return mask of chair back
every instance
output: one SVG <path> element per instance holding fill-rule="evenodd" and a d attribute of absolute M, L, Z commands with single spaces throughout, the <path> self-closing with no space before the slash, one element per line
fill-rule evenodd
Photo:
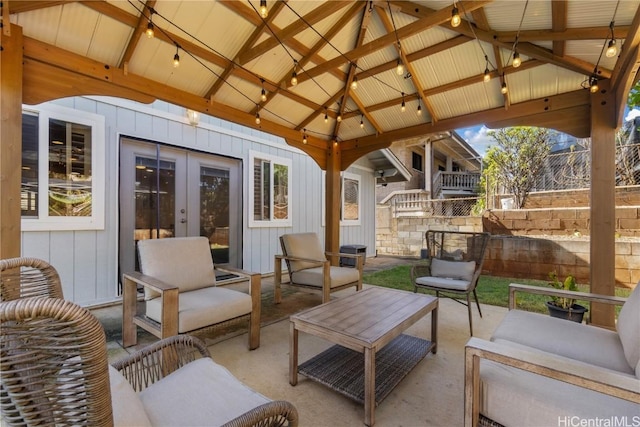
<path fill-rule="evenodd" d="M 477 279 L 481 272 L 486 250 L 491 236 L 489 232 L 470 232 L 448 231 L 428 230 L 425 234 L 427 250 L 427 257 L 430 261 L 434 258 L 449 261 L 462 261 L 466 262 L 473 261 L 475 266 L 472 282 Z"/>
<path fill-rule="evenodd" d="M 143 274 L 153 277 L 171 285 L 177 286 L 180 293 L 215 285 L 215 271 L 209 241 L 206 237 L 197 236 L 195 237 L 183 237 L 140 240 L 137 245 L 139 258 L 140 269 Z M 159 296 L 159 294 L 145 289 L 145 298 L 150 299 Z"/>
<path fill-rule="evenodd" d="M 312 232 L 306 233 L 293 233 L 280 236 L 280 241 L 283 254 L 286 257 L 294 257 L 315 260 L 320 262 L 298 261 L 284 258 L 290 273 L 310 268 L 321 266 L 326 259 L 322 245 L 317 234 Z"/>
<path fill-rule="evenodd" d="M 89 311 L 69 301 L 55 298 L 25 298 L 0 303 L 0 376 L 2 387 L 0 391 L 0 414 L 3 425 L 13 426 L 42 425 L 106 426 L 113 425 L 113 420 L 105 335 L 101 324 Z"/>
<path fill-rule="evenodd" d="M 21 257 L 5 259 L 0 260 L 0 301 L 6 301 L 31 297 L 42 297 L 63 298 L 63 292 L 60 278 L 55 268 L 45 261 L 37 258 Z"/>

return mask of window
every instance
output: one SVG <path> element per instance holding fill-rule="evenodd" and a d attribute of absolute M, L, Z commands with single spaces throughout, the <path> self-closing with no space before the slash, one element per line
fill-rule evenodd
<path fill-rule="evenodd" d="M 21 209 L 23 230 L 69 230 L 104 229 L 104 188 L 105 184 L 104 165 L 104 117 L 52 105 L 40 109 L 23 112 L 22 176 L 21 185 Z"/>
<path fill-rule="evenodd" d="M 257 152 L 250 152 L 251 176 L 249 180 L 250 188 L 250 210 L 249 227 L 291 226 L 290 188 L 291 176 L 291 163 L 289 159 L 280 158 Z"/>
<path fill-rule="evenodd" d="M 415 152 L 412 152 L 412 168 L 419 171 L 423 171 L 423 156 Z"/>
<path fill-rule="evenodd" d="M 341 215 L 342 225 L 360 225 L 360 176 L 358 175 L 351 174 L 344 172 L 342 179 L 342 198 Z"/>

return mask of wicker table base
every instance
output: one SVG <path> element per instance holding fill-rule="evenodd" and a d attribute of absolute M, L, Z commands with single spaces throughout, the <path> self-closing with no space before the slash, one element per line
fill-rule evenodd
<path fill-rule="evenodd" d="M 300 365 L 298 372 L 309 378 L 327 386 L 359 403 L 364 404 L 364 360 L 361 353 L 340 346 L 335 345 Z M 375 405 L 379 405 L 402 379 L 424 358 L 431 348 L 431 342 L 420 338 L 402 334 L 386 345 L 383 349 L 376 353 L 375 388 Z"/>

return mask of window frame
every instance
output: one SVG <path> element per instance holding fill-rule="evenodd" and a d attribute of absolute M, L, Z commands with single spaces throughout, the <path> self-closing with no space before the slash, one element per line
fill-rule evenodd
<path fill-rule="evenodd" d="M 361 225 L 362 211 L 362 179 L 361 175 L 347 172 L 343 172 L 341 178 L 341 206 L 340 219 L 341 217 L 340 226 L 357 226 Z M 345 180 L 347 179 L 357 181 L 358 189 L 357 199 L 358 209 L 358 218 L 354 220 L 352 219 L 344 219 L 345 208 Z"/>
<path fill-rule="evenodd" d="M 249 192 L 248 203 L 249 207 L 248 212 L 248 228 L 278 227 L 292 227 L 292 205 L 293 201 L 292 180 L 292 163 L 291 159 L 276 156 L 257 151 L 249 150 L 248 184 Z M 268 161 L 271 165 L 270 170 L 270 206 L 271 218 L 267 220 L 257 220 L 254 218 L 255 202 L 255 196 L 254 165 L 256 160 Z M 273 178 L 276 164 L 287 167 L 287 192 L 288 202 L 286 219 L 277 219 L 273 218 L 273 207 L 274 203 L 273 184 Z"/>
<path fill-rule="evenodd" d="M 99 115 L 56 105 L 46 104 L 36 106 L 23 106 L 22 114 L 34 114 L 38 116 L 38 211 L 36 217 L 21 217 L 21 231 L 54 231 L 105 230 L 106 164 L 106 152 L 105 117 Z M 49 216 L 49 205 L 48 194 L 50 185 L 49 180 L 49 124 L 51 119 L 87 126 L 91 128 L 91 181 L 92 203 L 90 216 Z"/>

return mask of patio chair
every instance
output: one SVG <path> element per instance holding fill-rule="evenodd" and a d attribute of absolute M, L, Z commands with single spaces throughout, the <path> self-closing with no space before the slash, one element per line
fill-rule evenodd
<path fill-rule="evenodd" d="M 0 303 L 0 376 L 4 390 L 0 398 L 2 425 L 148 426 L 153 425 L 189 425 L 264 426 L 297 425 L 297 411 L 289 402 L 272 401 L 243 384 L 224 368 L 213 361 L 203 342 L 191 336 L 176 336 L 157 342 L 109 366 L 104 330 L 98 320 L 87 310 L 69 301 L 55 298 L 27 298 Z"/>
<path fill-rule="evenodd" d="M 363 257 L 357 254 L 335 253 L 325 252 L 316 233 L 296 233 L 294 234 L 285 234 L 280 237 L 280 242 L 283 254 L 275 256 L 275 263 L 274 298 L 275 303 L 280 303 L 282 299 L 281 293 L 282 273 L 282 260 L 286 262 L 290 285 L 322 290 L 322 303 L 330 301 L 330 293 L 355 286 L 357 290 L 362 290 Z M 356 262 L 355 268 L 347 267 L 331 266 L 328 257 L 353 258 Z"/>
<path fill-rule="evenodd" d="M 470 335 L 473 336 L 472 317 L 470 295 L 473 294 L 480 316 L 482 317 L 481 309 L 477 298 L 476 289 L 483 263 L 486 249 L 491 236 L 488 232 L 467 232 L 430 230 L 425 233 L 427 251 L 427 263 L 413 266 L 411 272 L 411 279 L 414 284 L 414 292 L 423 289 L 434 291 L 438 298 L 441 294 L 467 306 L 468 312 Z"/>
<path fill-rule="evenodd" d="M 209 240 L 205 237 L 184 237 L 180 238 L 151 239 L 138 241 L 138 251 L 141 271 L 123 274 L 123 346 L 128 347 L 137 343 L 137 325 L 160 338 L 187 333 L 203 333 L 249 321 L 248 343 L 250 351 L 260 346 L 261 275 L 233 268 L 214 266 L 211 255 Z M 216 283 L 215 270 L 234 274 L 246 280 L 241 284 L 233 283 L 228 286 Z M 138 284 L 144 288 L 145 313 L 138 313 Z M 248 284 L 248 293 L 236 288 Z"/>
<path fill-rule="evenodd" d="M 38 258 L 24 257 L 15 257 L 17 258 L 4 259 L 0 260 L 0 301 L 6 301 L 29 297 L 46 297 L 63 298 L 63 292 L 60 278 L 55 268 L 47 262 Z"/>

